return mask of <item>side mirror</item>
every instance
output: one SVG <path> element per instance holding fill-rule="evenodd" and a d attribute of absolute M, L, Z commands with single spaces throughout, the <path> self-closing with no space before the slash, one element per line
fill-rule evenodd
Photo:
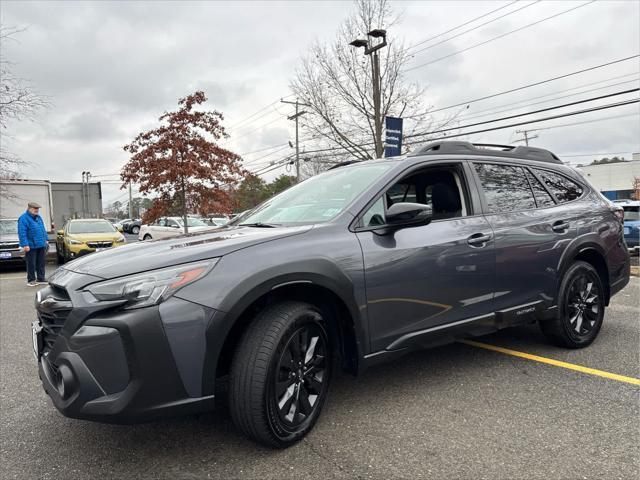
<path fill-rule="evenodd" d="M 394 204 L 387 209 L 386 216 L 386 225 L 381 228 L 385 233 L 405 227 L 419 226 L 428 224 L 432 218 L 432 209 L 427 205 L 417 203 L 403 202 Z"/>
<path fill-rule="evenodd" d="M 56 234 L 59 236 L 63 236 L 64 234 L 64 230 L 62 229 L 58 230 L 57 230 Z"/>

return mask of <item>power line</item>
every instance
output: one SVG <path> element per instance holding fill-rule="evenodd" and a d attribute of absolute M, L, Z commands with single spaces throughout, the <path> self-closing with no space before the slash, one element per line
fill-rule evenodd
<path fill-rule="evenodd" d="M 509 108 L 501 110 L 497 110 L 500 108 L 518 105 L 517 109 L 529 107 L 558 100 L 596 91 L 630 83 L 635 83 L 639 80 L 637 77 L 636 79 L 615 83 L 592 89 L 552 98 L 538 102 L 530 103 L 524 103 L 530 100 L 534 100 L 540 98 L 547 97 L 553 94 L 530 98 L 525 100 L 503 105 L 482 111 L 476 113 L 472 115 L 464 115 L 457 118 L 458 120 L 465 119 L 465 120 L 503 113 L 509 111 L 516 109 L 514 108 Z M 574 90 L 576 88 L 565 90 L 566 91 Z"/>
<path fill-rule="evenodd" d="M 434 36 L 421 41 L 407 48 L 411 49 L 428 42 L 434 39 L 447 34 L 469 24 L 474 22 L 491 14 L 515 4 L 519 0 L 515 0 L 505 5 L 479 16 L 446 31 Z"/>
<path fill-rule="evenodd" d="M 613 155 L 619 155 L 627 153 L 631 153 L 628 151 L 626 152 L 606 152 L 583 154 L 556 154 L 558 155 L 556 156 L 569 158 L 570 157 L 588 157 L 592 156 Z"/>
<path fill-rule="evenodd" d="M 619 63 L 640 57 L 640 54 L 630 56 L 591 67 L 554 77 L 522 86 L 485 96 L 436 109 L 429 112 L 431 114 L 449 109 L 466 105 L 480 101 L 511 93 L 547 83 L 590 71 Z"/>
<path fill-rule="evenodd" d="M 430 49 L 464 35 L 496 21 L 525 9 L 538 3 L 543 0 L 537 0 L 531 3 L 530 3 L 510 12 L 504 14 L 460 33 L 436 43 L 431 45 L 429 45 L 414 52 L 410 55 L 413 57 L 419 53 Z"/>
<path fill-rule="evenodd" d="M 293 94 L 292 94 L 287 95 L 287 96 L 279 98 L 273 102 L 263 107 L 256 111 L 252 114 L 237 122 L 230 126 L 229 129 L 233 129 L 237 127 L 239 125 L 252 118 L 256 115 L 269 108 L 273 106 L 279 102 L 281 98 L 287 98 L 293 96 Z"/>
<path fill-rule="evenodd" d="M 406 72 L 427 66 L 440 61 L 454 56 L 502 38 L 525 29 L 539 24 L 545 21 L 547 21 L 559 16 L 570 12 L 595 2 L 595 0 L 591 0 L 582 4 L 563 11 L 553 15 L 510 31 L 476 44 L 470 46 L 463 49 L 416 66 L 403 70 Z"/>
<path fill-rule="evenodd" d="M 439 133 L 473 127 L 485 124 L 497 122 L 534 114 L 558 109 L 594 101 L 621 95 L 624 95 L 640 91 L 640 88 L 633 88 L 635 89 L 630 89 L 590 98 L 555 106 L 548 107 L 528 112 L 511 115 L 496 119 L 492 119 L 465 125 L 463 126 L 451 127 L 430 132 L 430 134 Z"/>
<path fill-rule="evenodd" d="M 624 118 L 640 115 L 640 112 L 622 115 L 603 117 L 596 119 L 578 122 L 556 125 L 534 129 L 529 129 L 526 131 L 531 132 L 540 131 L 564 127 L 582 125 L 586 124 L 595 123 L 602 121 Z"/>
<path fill-rule="evenodd" d="M 634 99 L 610 104 L 604 105 L 567 113 L 515 123 L 507 125 L 457 134 L 438 137 L 437 140 L 452 138 L 468 135 L 493 131 L 525 125 L 550 120 L 602 110 L 633 104 L 640 102 L 640 99 Z M 432 132 L 424 132 L 426 133 L 412 135 L 411 138 L 422 136 L 430 135 Z M 421 142 L 407 142 L 406 145 L 410 145 Z"/>

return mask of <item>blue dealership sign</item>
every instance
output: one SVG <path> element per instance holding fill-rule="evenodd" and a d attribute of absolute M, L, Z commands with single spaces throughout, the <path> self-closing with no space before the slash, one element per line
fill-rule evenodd
<path fill-rule="evenodd" d="M 385 135 L 385 147 L 384 156 L 387 157 L 399 156 L 401 154 L 403 119 L 401 118 L 386 116 L 385 119 L 385 126 L 386 130 Z"/>

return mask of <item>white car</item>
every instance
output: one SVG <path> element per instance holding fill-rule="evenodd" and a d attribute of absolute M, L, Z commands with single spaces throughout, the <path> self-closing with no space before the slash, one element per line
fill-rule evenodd
<path fill-rule="evenodd" d="M 160 239 L 178 236 L 184 233 L 183 220 L 181 217 L 161 217 L 151 224 L 147 225 L 142 225 L 138 234 L 138 240 Z M 211 229 L 212 227 L 199 219 L 191 217 L 188 217 L 187 222 L 189 233 L 194 233 L 199 231 Z"/>

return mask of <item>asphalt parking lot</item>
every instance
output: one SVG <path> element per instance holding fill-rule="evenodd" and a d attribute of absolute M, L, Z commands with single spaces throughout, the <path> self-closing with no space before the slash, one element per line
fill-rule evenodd
<path fill-rule="evenodd" d="M 507 330 L 477 340 L 483 344 L 504 347 L 504 353 L 460 343 L 418 353 L 368 371 L 357 380 L 344 375 L 334 380 L 326 408 L 316 427 L 306 440 L 285 451 L 270 451 L 245 440 L 235 430 L 226 411 L 131 426 L 107 425 L 68 419 L 58 414 L 41 388 L 31 347 L 30 323 L 34 316 L 34 288 L 27 287 L 21 268 L 0 270 L 1 478 L 180 478 L 489 478 L 493 479 L 572 478 L 637 478 L 640 473 L 640 317 L 640 280 L 632 277 L 630 285 L 614 298 L 598 340 L 586 350 L 568 351 L 548 346 L 535 325 Z M 513 350 L 603 371 L 605 376 L 581 372 L 512 355 Z M 619 374 L 622 379 L 607 378 L 606 374 Z"/>

